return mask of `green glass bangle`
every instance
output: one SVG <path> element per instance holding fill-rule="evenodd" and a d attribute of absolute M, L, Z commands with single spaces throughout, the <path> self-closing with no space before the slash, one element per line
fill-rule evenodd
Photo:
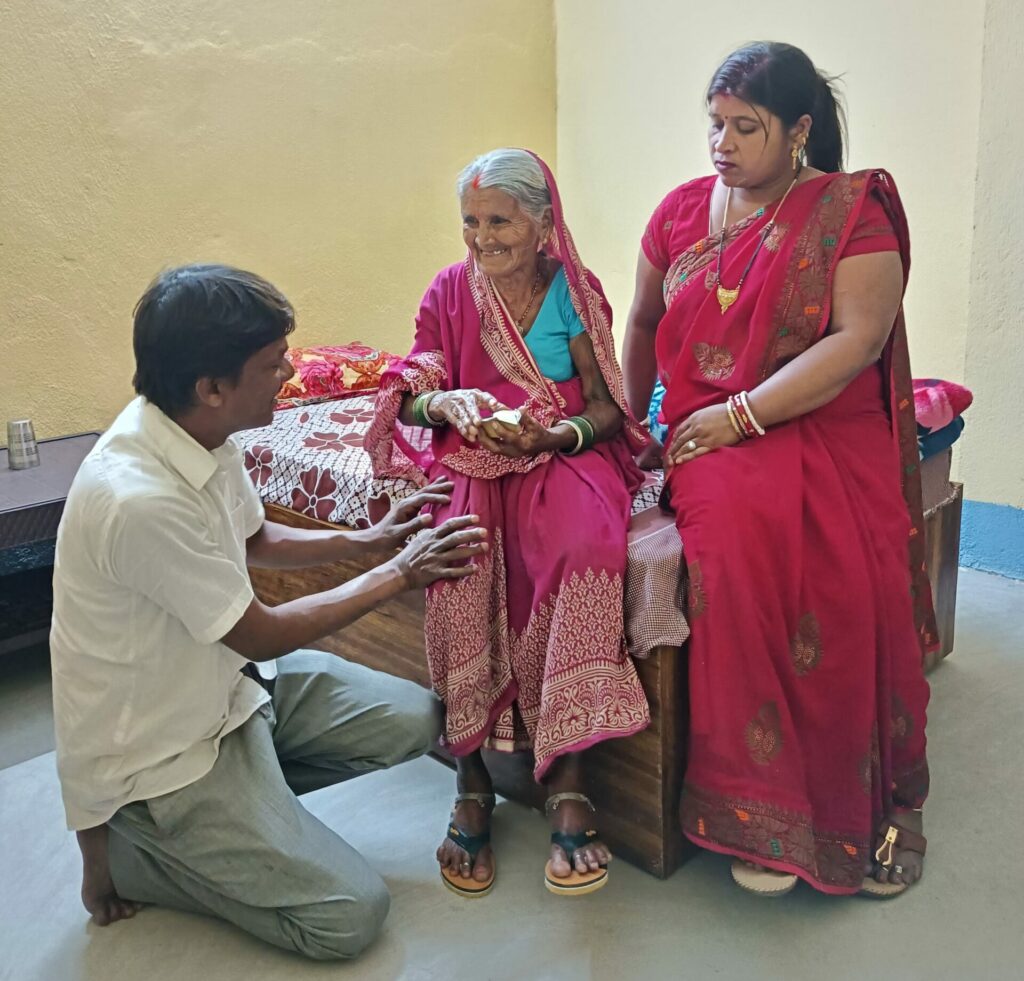
<path fill-rule="evenodd" d="M 414 400 L 412 408 L 412 412 L 414 421 L 418 426 L 423 427 L 424 423 L 422 408 L 423 397 L 421 393 Z"/>
<path fill-rule="evenodd" d="M 593 426 L 585 416 L 578 415 L 572 417 L 569 421 L 576 424 L 582 433 L 582 445 L 579 451 L 591 448 L 596 441 L 596 435 Z"/>
<path fill-rule="evenodd" d="M 435 421 L 429 416 L 428 409 L 429 401 L 437 394 L 436 390 L 422 393 L 415 398 L 413 405 L 413 415 L 415 423 L 423 428 L 436 428 L 444 424 L 443 423 Z"/>
<path fill-rule="evenodd" d="M 578 424 L 575 417 L 561 420 L 562 423 L 569 425 L 576 435 L 576 442 L 574 448 L 561 451 L 565 455 L 575 455 L 583 450 L 585 437 L 582 427 Z"/>

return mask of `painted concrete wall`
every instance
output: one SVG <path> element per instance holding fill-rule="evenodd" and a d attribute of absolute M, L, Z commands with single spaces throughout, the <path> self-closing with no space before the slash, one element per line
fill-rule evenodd
<path fill-rule="evenodd" d="M 702 92 L 713 68 L 734 46 L 754 37 L 784 38 L 804 47 L 823 68 L 844 75 L 850 122 L 850 167 L 883 165 L 895 174 L 910 215 L 915 253 L 908 308 L 915 372 L 964 380 L 977 394 L 957 456 L 968 495 L 963 549 L 967 562 L 1024 576 L 1024 458 L 1019 439 L 1019 378 L 1024 377 L 1023 144 L 1014 122 L 1024 115 L 1024 93 L 1015 70 L 1024 57 L 1024 6 L 1015 0 L 868 0 L 851 17 L 848 3 L 797 9 L 778 0 L 735 0 L 725 27 L 719 11 L 666 0 L 375 0 L 306 0 L 301 4 L 265 4 L 256 0 L 6 1 L 0 37 L 0 128 L 6 148 L 0 175 L 0 420 L 29 414 L 41 436 L 105 426 L 131 393 L 130 312 L 145 283 L 160 267 L 190 260 L 223 260 L 256 269 L 278 283 L 297 304 L 300 343 L 363 339 L 400 351 L 407 345 L 416 303 L 434 270 L 462 254 L 453 175 L 474 153 L 503 143 L 532 146 L 556 164 L 568 216 L 585 260 L 604 279 L 621 324 L 630 300 L 638 239 L 651 210 L 671 186 L 708 170 Z"/>
<path fill-rule="evenodd" d="M 842 75 L 850 129 L 848 168 L 882 166 L 893 173 L 911 221 L 914 266 L 907 303 L 915 372 L 962 379 L 968 311 L 969 269 L 978 132 L 984 0 L 865 0 L 853 14 L 849 3 L 827 2 L 809 6 L 773 0 L 734 0 L 725 19 L 720 8 L 662 0 L 557 0 L 559 174 L 583 254 L 609 289 L 621 330 L 630 300 L 640 236 L 650 213 L 667 191 L 687 179 L 710 173 L 703 95 L 713 70 L 730 51 L 752 39 L 784 40 L 801 46 L 824 71 Z"/>
<path fill-rule="evenodd" d="M 0 418 L 32 416 L 41 436 L 105 426 L 131 395 L 131 307 L 151 277 L 163 266 L 197 260 L 225 261 L 254 269 L 278 284 L 297 306 L 299 343 L 365 339 L 401 352 L 408 346 L 416 305 L 435 270 L 463 255 L 454 186 L 455 172 L 476 153 L 502 144 L 530 145 L 555 163 L 555 66 L 552 0 L 430 0 L 305 0 L 301 3 L 267 3 L 260 0 L 5 1 L 0 22 L 0 130 L 5 148 L 0 173 Z"/>
<path fill-rule="evenodd" d="M 964 559 L 971 564 L 1024 578 L 1024 499 L 1024 439 L 1021 435 L 1021 394 L 1024 377 L 1024 139 L 1019 126 L 1024 116 L 1024 87 L 1020 80 L 1020 67 L 1024 60 L 1024 5 L 1018 0 L 988 0 L 986 10 L 981 107 L 981 134 L 978 157 L 974 243 L 970 274 L 970 297 L 966 359 L 966 384 L 975 391 L 976 400 L 968 417 L 968 438 L 963 441 L 961 472 L 970 501 L 965 511 Z"/>
<path fill-rule="evenodd" d="M 718 8 L 679 4 L 673 0 L 555 0 L 558 41 L 558 133 L 560 182 L 582 254 L 608 287 L 621 331 L 631 297 L 638 241 L 651 210 L 669 189 L 691 177 L 709 173 L 703 93 L 714 67 L 736 46 L 755 38 L 786 40 L 803 47 L 822 69 L 842 75 L 849 116 L 849 167 L 883 166 L 894 174 L 910 219 L 914 255 L 907 309 L 914 373 L 965 382 L 976 394 L 964 437 L 954 453 L 954 474 L 965 481 L 964 562 L 1024 578 L 1024 451 L 1019 434 L 1021 380 L 1024 376 L 1024 145 L 1017 121 L 1024 117 L 1024 90 L 1018 75 L 1024 56 L 1024 2 L 1012 0 L 867 0 L 856 8 L 833 1 L 802 8 L 776 0 L 735 0 L 725 20 Z"/>

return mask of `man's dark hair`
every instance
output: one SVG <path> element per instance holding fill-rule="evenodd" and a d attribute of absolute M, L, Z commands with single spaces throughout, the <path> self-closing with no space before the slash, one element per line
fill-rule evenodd
<path fill-rule="evenodd" d="M 168 415 L 174 416 L 195 404 L 195 385 L 200 378 L 216 378 L 236 382 L 246 361 L 258 350 L 288 335 L 294 328 L 294 313 L 287 299 L 269 283 L 255 274 L 223 265 L 197 264 L 164 271 L 150 285 L 135 307 L 133 341 L 136 364 L 134 388 Z"/>

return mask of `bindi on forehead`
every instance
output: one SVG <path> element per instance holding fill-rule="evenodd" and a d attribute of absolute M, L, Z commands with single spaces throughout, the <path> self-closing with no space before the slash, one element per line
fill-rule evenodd
<path fill-rule="evenodd" d="M 496 188 L 488 188 L 476 189 L 470 188 L 462 199 L 462 209 L 465 214 L 491 214 L 510 218 L 522 212 L 519 202 L 512 196 Z"/>

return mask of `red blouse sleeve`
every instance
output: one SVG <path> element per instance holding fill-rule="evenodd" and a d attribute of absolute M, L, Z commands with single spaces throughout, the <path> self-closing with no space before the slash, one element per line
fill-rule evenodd
<path fill-rule="evenodd" d="M 865 202 L 855 227 L 840 258 L 879 252 L 899 251 L 899 242 L 892 224 L 879 197 L 872 191 Z"/>
<path fill-rule="evenodd" d="M 667 195 L 656 208 L 647 225 L 641 243 L 643 253 L 651 264 L 663 273 L 667 271 L 673 260 L 671 241 L 671 233 L 678 206 L 680 188 L 676 188 Z"/>

